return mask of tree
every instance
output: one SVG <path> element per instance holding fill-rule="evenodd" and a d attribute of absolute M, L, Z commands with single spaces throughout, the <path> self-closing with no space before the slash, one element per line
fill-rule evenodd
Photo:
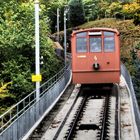
<path fill-rule="evenodd" d="M 84 4 L 83 6 L 82 0 L 70 0 L 69 5 L 69 15 L 71 26 L 73 26 L 74 27 L 84 23 L 85 21 Z"/>
<path fill-rule="evenodd" d="M 98 18 L 99 16 L 100 7 L 99 7 L 101 2 L 98 1 L 100 0 L 83 0 L 84 4 L 85 16 L 87 20 L 87 21 L 92 20 L 94 20 Z"/>
<path fill-rule="evenodd" d="M 107 11 L 106 9 L 107 13 L 109 13 L 110 17 L 113 17 L 114 15 L 114 17 L 119 14 L 121 14 L 122 10 L 122 6 L 120 2 L 112 2 L 109 7 Z"/>
<path fill-rule="evenodd" d="M 63 19 L 64 5 L 68 3 L 64 0 L 51 0 L 49 1 L 46 3 L 47 2 L 42 2 L 45 4 L 46 8 L 46 13 L 49 19 L 49 22 L 47 22 L 51 25 L 50 26 L 52 33 L 56 32 L 57 18 L 57 9 L 58 7 L 60 11 L 59 15 L 60 13 L 60 18 L 59 16 L 60 22 L 60 30 L 63 30 Z"/>
<path fill-rule="evenodd" d="M 3 3 L 0 7 L 0 56 L 1 54 L 0 61 L 0 82 L 6 83 L 8 82 L 12 82 L 12 85 L 9 91 L 10 93 L 14 94 L 17 98 L 18 100 L 23 97 L 29 93 L 33 90 L 33 84 L 31 81 L 31 76 L 35 71 L 35 54 L 34 31 L 35 30 L 34 23 L 34 2 L 16 2 L 16 0 L 12 0 L 14 1 L 7 2 L 3 2 Z M 45 81 L 56 73 L 61 67 L 61 62 L 56 56 L 54 50 L 52 41 L 48 38 L 48 34 L 50 34 L 50 32 L 49 25 L 45 23 L 48 18 L 45 13 L 46 10 L 44 5 L 41 4 L 40 7 L 41 11 L 40 12 L 40 46 L 41 54 L 44 58 L 44 63 L 42 67 L 41 68 L 41 73 L 43 76 L 43 80 Z"/>
<path fill-rule="evenodd" d="M 107 10 L 110 4 L 110 3 L 106 1 L 103 1 L 99 3 L 99 10 L 100 8 L 99 13 L 100 18 L 105 18 L 109 16 L 108 10 Z"/>

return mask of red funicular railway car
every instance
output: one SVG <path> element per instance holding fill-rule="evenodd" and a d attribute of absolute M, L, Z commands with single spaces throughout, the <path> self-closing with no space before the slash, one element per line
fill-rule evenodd
<path fill-rule="evenodd" d="M 88 84 L 92 84 L 113 83 L 119 83 L 120 79 L 120 50 L 119 33 L 116 29 L 102 28 L 91 28 L 93 29 L 89 29 L 74 31 L 72 34 L 71 42 L 72 48 L 72 67 L 73 79 L 73 83 Z"/>

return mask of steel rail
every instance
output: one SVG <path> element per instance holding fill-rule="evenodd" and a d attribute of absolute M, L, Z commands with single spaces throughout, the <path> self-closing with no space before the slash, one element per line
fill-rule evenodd
<path fill-rule="evenodd" d="M 57 140 L 58 137 L 62 129 L 65 124 L 65 123 L 71 112 L 79 96 L 77 96 L 75 100 L 69 110 L 67 114 L 66 115 L 66 116 L 63 121 L 58 130 L 53 139 L 53 140 Z M 79 93 L 80 93 L 80 92 L 79 91 Z"/>
<path fill-rule="evenodd" d="M 115 90 L 108 89 L 110 90 L 106 91 L 106 94 L 99 93 L 99 95 L 103 95 L 104 98 L 100 98 L 103 99 L 103 105 L 100 105 L 103 107 L 101 107 L 102 109 L 100 113 L 101 115 L 100 121 L 100 125 L 97 124 L 96 125 L 97 127 L 95 129 L 97 129 L 98 133 L 97 134 L 98 139 L 102 140 L 107 139 L 109 139 L 110 134 L 108 130 L 110 130 L 110 127 L 109 122 L 110 124 L 109 118 L 111 117 L 110 114 L 110 110 L 112 105 L 111 102 L 111 96 L 112 94 L 115 95 L 116 100 L 115 105 L 115 111 L 116 109 L 114 116 L 115 114 L 115 127 L 118 127 L 119 125 L 119 116 L 118 112 L 119 104 L 118 97 L 117 93 L 118 93 L 117 89 L 117 85 L 115 89 Z M 83 98 L 78 106 L 78 108 L 74 114 L 73 118 L 71 122 L 70 124 L 69 122 L 69 129 L 68 127 L 67 131 L 63 137 L 63 139 L 68 140 L 72 140 L 76 136 L 78 131 L 80 130 L 84 130 L 82 129 L 83 125 L 84 127 L 84 129 L 86 128 L 91 130 L 92 129 L 94 130 L 94 127 L 91 127 L 96 124 L 93 124 L 84 125 L 83 123 L 82 127 L 79 126 L 79 122 L 82 118 L 83 111 L 85 111 L 85 108 L 88 101 L 95 98 L 96 100 L 96 94 L 93 95 L 93 98 L 88 98 L 90 97 L 89 94 L 84 94 L 84 92 L 82 96 Z M 58 131 L 53 139 L 56 140 L 61 132 L 63 128 L 62 128 L 65 124 L 65 123 L 69 116 L 70 112 L 73 108 L 73 106 L 72 106 L 62 124 L 60 127 L 59 133 Z M 114 136 L 115 140 L 119 140 L 120 134 L 119 135 L 119 130 L 116 128 L 114 128 Z M 81 90 L 82 92 L 82 89 Z"/>
<path fill-rule="evenodd" d="M 108 118 L 108 114 L 109 100 L 109 94 L 107 94 L 105 101 L 104 111 L 103 116 L 102 127 L 101 131 L 100 140 L 104 140 L 105 138 L 105 137 L 106 123 Z"/>
<path fill-rule="evenodd" d="M 115 140 L 120 140 L 120 138 L 121 140 L 120 135 L 121 130 L 120 123 L 121 125 L 120 120 L 121 122 L 120 117 L 120 95 L 118 94 L 119 92 L 119 88 L 116 84 L 116 90 L 115 88 L 116 96 L 116 107 L 115 111 L 116 109 L 115 114 Z"/>
<path fill-rule="evenodd" d="M 65 138 L 67 139 L 65 140 L 69 140 L 73 138 L 72 137 L 74 133 L 78 120 L 79 122 L 79 118 L 81 114 L 81 112 L 82 112 L 85 105 L 87 99 L 87 95 L 85 95 L 78 110 L 75 115 L 76 115 L 76 116 L 72 124 L 71 129 L 70 129 L 68 134 Z"/>

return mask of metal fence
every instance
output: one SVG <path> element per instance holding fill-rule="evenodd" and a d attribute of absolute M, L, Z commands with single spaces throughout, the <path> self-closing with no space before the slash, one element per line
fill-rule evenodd
<path fill-rule="evenodd" d="M 131 96 L 134 109 L 134 117 L 136 118 L 134 118 L 136 122 L 137 127 L 139 135 L 140 137 L 140 114 L 138 105 L 135 93 L 133 86 L 132 80 L 130 75 L 128 71 L 125 66 L 126 65 L 121 64 L 121 73 L 125 79 L 131 93 L 130 96 Z"/>
<path fill-rule="evenodd" d="M 70 66 L 68 66 L 63 69 L 57 74 L 45 83 L 40 87 L 40 99 L 37 103 L 36 100 L 36 91 L 34 91 L 22 100 L 15 105 L 10 109 L 2 115 L 0 117 L 0 140 L 18 140 L 23 138 L 31 128 L 33 128 L 35 124 L 42 116 L 48 109 L 48 111 L 52 108 L 54 104 L 58 99 L 61 96 L 62 92 L 66 86 L 69 81 L 71 77 L 71 73 Z"/>

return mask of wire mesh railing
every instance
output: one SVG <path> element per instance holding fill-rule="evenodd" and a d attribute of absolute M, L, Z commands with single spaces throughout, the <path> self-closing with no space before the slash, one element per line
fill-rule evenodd
<path fill-rule="evenodd" d="M 121 73 L 125 79 L 131 93 L 131 95 L 129 96 L 131 96 L 134 109 L 134 114 L 137 127 L 139 135 L 140 137 L 140 114 L 138 105 L 135 93 L 133 86 L 132 80 L 130 75 L 126 67 L 124 66 L 126 65 L 121 64 Z"/>
<path fill-rule="evenodd" d="M 34 91 L 27 96 L 19 102 L 12 107 L 6 112 L 0 116 L 0 140 L 17 140 L 24 136 L 35 123 L 42 115 L 51 105 L 56 99 L 62 91 L 68 82 L 71 74 L 70 65 L 68 65 L 68 66 L 64 68 L 54 76 L 46 82 L 40 86 L 40 99 L 37 103 L 36 100 L 36 91 Z"/>

